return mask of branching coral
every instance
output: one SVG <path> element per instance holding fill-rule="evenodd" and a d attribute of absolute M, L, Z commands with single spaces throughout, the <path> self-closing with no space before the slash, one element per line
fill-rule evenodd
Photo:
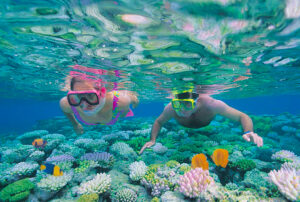
<path fill-rule="evenodd" d="M 101 174 L 98 174 L 91 180 L 87 182 L 81 184 L 79 188 L 78 189 L 78 193 L 81 194 L 90 194 L 95 193 L 100 194 L 105 192 L 110 188 L 111 184 L 111 180 L 110 175 L 108 175 L 104 173 L 99 173 Z"/>
<path fill-rule="evenodd" d="M 72 179 L 72 175 L 70 174 L 64 173 L 64 175 L 62 176 L 57 176 L 49 175 L 45 178 L 41 179 L 42 180 L 38 183 L 37 184 L 38 187 L 47 191 L 53 192 L 51 191 L 57 191 L 61 189 L 65 186 L 66 186 L 68 182 Z"/>
<path fill-rule="evenodd" d="M 181 175 L 179 183 L 180 187 L 180 192 L 184 194 L 184 195 L 188 197 L 193 198 L 199 197 L 201 193 L 205 192 L 209 185 L 213 184 L 214 183 L 213 178 L 209 176 L 209 172 L 208 170 L 204 170 L 201 168 L 195 168 L 197 169 L 192 169 L 192 170 L 186 173 L 182 176 Z"/>
<path fill-rule="evenodd" d="M 130 179 L 134 181 L 138 181 L 142 179 L 146 173 L 147 169 L 147 168 L 146 164 L 142 161 L 138 161 L 140 162 L 134 162 L 129 165 L 130 173 Z"/>
<path fill-rule="evenodd" d="M 270 180 L 274 183 L 282 194 L 288 199 L 293 201 L 300 200 L 300 177 L 298 173 L 298 176 L 295 169 L 286 169 L 282 168 L 278 171 L 274 170 L 269 173 Z"/>

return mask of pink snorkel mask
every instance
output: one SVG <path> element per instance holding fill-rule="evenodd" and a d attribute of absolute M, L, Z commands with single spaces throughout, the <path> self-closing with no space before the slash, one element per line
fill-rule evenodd
<path fill-rule="evenodd" d="M 105 98 L 106 92 L 106 88 L 101 84 L 105 84 L 102 80 L 95 76 L 75 71 L 71 71 L 70 74 L 71 77 L 75 77 L 81 79 L 79 80 L 83 80 L 93 82 L 96 89 L 89 90 L 83 91 L 74 91 L 70 90 L 67 95 L 67 98 L 70 105 L 75 107 L 79 106 L 82 102 L 82 101 L 86 101 L 89 105 L 96 105 L 100 104 L 100 100 L 106 99 Z M 101 70 L 88 68 L 83 66 L 76 65 L 72 68 L 83 70 L 86 71 L 100 75 L 102 75 L 105 70 Z"/>

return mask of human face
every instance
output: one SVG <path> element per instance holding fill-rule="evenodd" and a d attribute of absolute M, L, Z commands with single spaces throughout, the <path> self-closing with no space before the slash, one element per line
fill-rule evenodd
<path fill-rule="evenodd" d="M 100 89 L 95 87 L 89 83 L 87 82 L 79 82 L 74 85 L 74 90 L 69 92 L 67 96 L 69 104 L 72 106 L 78 107 L 78 106 L 85 111 L 93 110 L 96 106 L 100 104 L 101 101 L 103 101 L 103 97 L 105 97 L 105 89 L 103 86 L 100 91 Z"/>
<path fill-rule="evenodd" d="M 188 93 L 182 93 L 174 96 L 178 99 L 173 99 L 172 102 L 172 106 L 178 116 L 185 117 L 189 117 L 193 113 L 196 111 L 196 107 L 198 95 L 196 94 Z"/>

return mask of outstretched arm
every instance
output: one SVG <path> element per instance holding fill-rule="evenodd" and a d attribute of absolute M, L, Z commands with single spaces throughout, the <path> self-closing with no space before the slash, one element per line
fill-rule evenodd
<path fill-rule="evenodd" d="M 151 138 L 149 142 L 145 143 L 145 144 L 140 151 L 139 155 L 140 154 L 145 150 L 145 149 L 150 147 L 154 145 L 156 141 L 157 136 L 159 133 L 163 125 L 172 118 L 173 118 L 172 109 L 172 107 L 170 103 L 165 107 L 165 108 L 161 115 L 156 119 L 152 127 L 151 134 Z"/>
<path fill-rule="evenodd" d="M 253 131 L 253 124 L 252 120 L 248 115 L 229 106 L 223 102 L 219 100 L 214 100 L 210 103 L 212 108 L 215 113 L 230 119 L 234 121 L 238 121 L 241 123 L 244 132 L 243 137 L 246 141 L 251 141 L 255 143 L 259 147 L 263 145 L 263 141 L 261 137 L 260 137 L 255 133 Z"/>
<path fill-rule="evenodd" d="M 83 128 L 81 124 L 76 120 L 74 115 L 71 109 L 70 105 L 69 105 L 66 97 L 63 97 L 60 101 L 60 107 L 64 114 L 66 116 L 73 126 L 74 129 L 77 134 L 83 134 Z"/>

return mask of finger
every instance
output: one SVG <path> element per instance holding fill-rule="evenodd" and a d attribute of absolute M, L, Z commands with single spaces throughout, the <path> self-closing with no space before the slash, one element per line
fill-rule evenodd
<path fill-rule="evenodd" d="M 249 142 L 250 140 L 249 136 L 246 134 L 242 136 L 244 137 L 243 138 L 247 141 Z"/>
<path fill-rule="evenodd" d="M 147 145 L 144 145 L 140 151 L 139 154 L 142 154 L 145 149 Z"/>
<path fill-rule="evenodd" d="M 260 139 L 260 148 L 263 144 L 263 140 L 260 136 L 259 141 Z"/>
<path fill-rule="evenodd" d="M 263 138 L 261 138 L 261 146 L 263 146 Z"/>

